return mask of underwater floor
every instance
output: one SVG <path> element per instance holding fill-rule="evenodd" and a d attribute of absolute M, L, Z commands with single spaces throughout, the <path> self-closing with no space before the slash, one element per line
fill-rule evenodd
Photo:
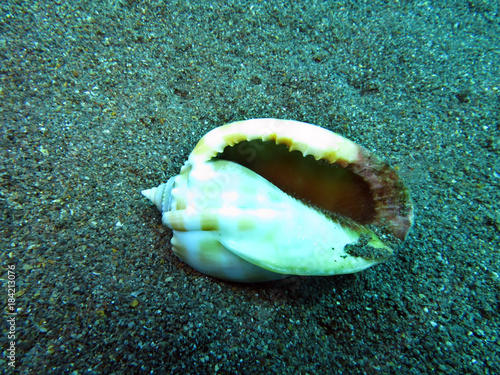
<path fill-rule="evenodd" d="M 0 4 L 1 102 L 1 249 L 4 319 L 0 368 L 14 368 L 23 374 L 177 373 L 182 374 L 500 374 L 500 139 L 499 4 L 487 1 L 395 2 L 294 1 L 292 5 L 280 1 L 174 2 L 146 0 L 23 2 L 8 0 Z M 199 139 L 211 129 L 233 121 L 264 117 L 291 119 L 320 125 L 360 144 L 392 164 L 410 189 L 415 207 L 415 223 L 407 239 L 389 261 L 356 274 L 325 277 L 294 277 L 262 284 L 238 284 L 212 279 L 183 264 L 171 251 L 171 231 L 161 224 L 161 213 L 139 193 L 176 175 Z"/>

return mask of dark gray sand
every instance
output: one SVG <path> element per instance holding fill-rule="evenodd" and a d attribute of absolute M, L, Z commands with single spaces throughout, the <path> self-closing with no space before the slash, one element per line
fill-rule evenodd
<path fill-rule="evenodd" d="M 334 1 L 305 1 L 293 6 L 271 1 L 235 1 L 228 5 L 120 0 L 110 1 L 1 2 L 1 173 L 3 296 L 2 372 L 13 364 L 20 373 L 44 374 L 155 373 L 204 374 L 423 374 L 500 374 L 500 240 L 500 138 L 500 8 L 496 1 L 369 1 L 355 5 Z M 395 166 L 413 192 L 417 220 L 405 244 L 389 262 L 354 275 L 323 277 L 295 277 L 274 283 L 247 285 L 224 282 L 202 275 L 179 261 L 170 249 L 171 230 L 161 225 L 160 213 L 139 193 L 177 173 L 198 139 L 210 129 L 232 121 L 259 117 L 293 119 L 318 124 L 360 143 Z M 15 314 L 15 362 L 8 358 L 9 341 L 9 305 Z M 15 305 L 8 302 L 7 265 L 15 265 Z"/>

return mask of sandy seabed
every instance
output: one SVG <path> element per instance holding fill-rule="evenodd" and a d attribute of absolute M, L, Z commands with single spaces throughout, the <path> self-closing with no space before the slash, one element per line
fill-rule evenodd
<path fill-rule="evenodd" d="M 9 1 L 0 4 L 1 102 L 1 151 L 0 184 L 4 331 L 0 367 L 7 372 L 14 366 L 22 374 L 172 373 L 177 374 L 496 374 L 500 373 L 500 207 L 500 115 L 500 9 L 497 1 L 387 2 L 302 1 L 291 4 L 273 1 L 236 1 L 217 3 L 142 1 Z M 170 250 L 171 230 L 161 225 L 160 214 L 139 192 L 175 176 L 199 138 L 214 127 L 233 121 L 261 117 L 292 119 L 321 125 L 365 146 L 397 168 L 412 192 L 417 220 L 407 240 L 391 261 L 358 274 L 327 277 L 294 277 L 273 283 L 244 285 L 220 281 L 203 275 L 180 262 Z"/>

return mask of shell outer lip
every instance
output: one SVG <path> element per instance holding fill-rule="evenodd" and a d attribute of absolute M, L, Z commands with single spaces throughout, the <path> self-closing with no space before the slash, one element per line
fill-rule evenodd
<path fill-rule="evenodd" d="M 355 161 L 357 156 L 357 150 L 359 146 L 355 143 L 337 134 L 319 126 L 297 121 L 262 118 L 230 123 L 214 129 L 201 138 L 190 155 L 188 160 L 190 164 L 211 160 L 227 146 L 233 146 L 244 140 L 249 141 L 254 140 L 273 141 L 277 144 L 286 144 L 291 151 L 299 150 L 304 156 L 311 155 L 317 160 L 324 159 L 331 163 L 338 162 L 347 164 Z"/>

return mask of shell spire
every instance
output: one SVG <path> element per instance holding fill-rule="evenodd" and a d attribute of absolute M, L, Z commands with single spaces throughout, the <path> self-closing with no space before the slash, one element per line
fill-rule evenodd
<path fill-rule="evenodd" d="M 151 201 L 157 207 L 160 212 L 166 211 L 170 203 L 170 196 L 172 188 L 174 183 L 174 179 L 170 179 L 167 183 L 163 183 L 156 187 L 155 187 L 141 191 L 141 194 Z"/>

